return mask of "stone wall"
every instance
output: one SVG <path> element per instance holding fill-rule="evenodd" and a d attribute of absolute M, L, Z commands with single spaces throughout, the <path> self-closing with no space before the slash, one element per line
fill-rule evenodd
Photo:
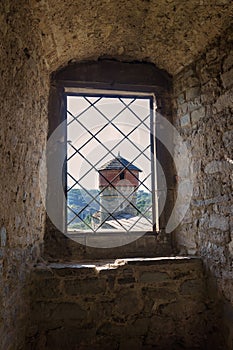
<path fill-rule="evenodd" d="M 39 191 L 39 163 L 47 138 L 49 74 L 71 61 L 96 60 L 102 56 L 131 62 L 135 60 L 153 62 L 173 75 L 191 60 L 228 25 L 230 5 L 213 6 L 209 4 L 197 7 L 195 0 L 184 4 L 164 1 L 154 2 L 138 1 L 134 3 L 122 1 L 121 6 L 115 1 L 94 2 L 74 1 L 67 6 L 67 2 L 62 0 L 23 0 L 17 1 L 5 0 L 0 3 L 0 72 L 1 76 L 0 93 L 1 108 L 0 129 L 1 170 L 0 175 L 1 193 L 0 214 L 0 349 L 24 349 L 24 338 L 29 310 L 29 301 L 27 297 L 28 278 L 33 263 L 39 258 L 44 232 L 44 212 Z M 218 283 L 225 296 L 226 316 L 232 324 L 232 314 L 226 302 L 232 300 L 231 264 L 232 252 L 232 237 L 230 233 L 230 175 L 232 140 L 230 129 L 230 108 L 232 104 L 231 82 L 232 78 L 232 57 L 230 53 L 230 34 L 214 43 L 208 52 L 194 65 L 175 77 L 175 94 L 178 101 L 179 117 L 176 122 L 192 150 L 196 174 L 195 191 L 191 207 L 178 236 L 179 245 L 184 251 L 201 253 L 217 278 Z M 47 249 L 57 256 L 68 258 L 71 250 L 68 240 L 64 236 L 60 239 L 54 231 L 54 240 L 47 241 Z M 155 324 L 162 335 L 165 328 L 164 323 L 159 323 L 159 316 L 150 314 L 153 322 L 149 325 L 150 333 L 146 341 L 149 348 L 152 340 L 157 342 Z M 142 280 L 135 290 L 145 307 L 151 300 L 149 292 L 143 293 Z M 69 301 L 67 312 L 72 308 L 74 299 L 71 290 L 59 298 L 60 307 Z M 66 279 L 72 284 L 72 269 L 71 276 L 58 277 L 58 271 L 50 280 L 62 285 Z M 123 291 L 131 289 L 127 281 L 120 283 L 120 274 L 113 297 L 122 287 Z M 166 236 L 162 241 L 163 254 L 170 254 L 169 241 Z M 107 283 L 103 272 L 99 273 L 101 283 L 111 286 L 111 272 Z M 168 287 L 174 284 L 179 290 L 181 281 L 168 280 Z M 137 252 L 147 250 L 146 243 L 142 241 Z M 45 336 L 41 327 L 39 338 L 43 347 Z M 170 341 L 172 342 L 175 324 L 172 320 Z M 41 292 L 35 290 L 35 301 L 39 301 Z M 186 345 L 191 338 L 187 335 L 181 342 Z M 166 326 L 170 324 L 171 316 L 166 316 Z M 183 324 L 174 314 L 174 319 L 179 325 Z M 87 294 L 87 308 L 92 303 Z M 84 256 L 92 256 L 91 248 Z M 167 333 L 157 341 L 166 340 Z M 115 323 L 120 323 L 118 311 Z M 52 306 L 51 314 L 57 322 Z M 140 329 L 140 313 L 139 320 L 136 329 Z M 134 246 L 129 254 L 135 254 Z M 113 327 L 116 332 L 123 328 Z M 197 320 L 200 314 L 194 311 Z M 100 327 L 100 336 L 105 332 Z M 176 329 L 179 338 L 182 332 Z M 31 328 L 32 340 L 35 334 Z M 191 24 L 185 21 L 192 18 Z M 149 236 L 148 243 L 154 238 Z M 89 310 L 84 308 L 83 315 Z M 131 325 L 136 319 L 130 319 Z M 150 250 L 149 255 L 156 253 Z"/>
<path fill-rule="evenodd" d="M 218 306 L 212 296 L 208 297 L 208 290 L 201 260 L 196 258 L 157 258 L 153 259 L 130 259 L 107 262 L 94 262 L 77 265 L 65 264 L 51 264 L 47 266 L 37 266 L 32 275 L 31 291 L 32 311 L 26 349 L 51 350 L 68 349 L 72 350 L 103 349 L 157 349 L 162 350 L 191 349 L 225 349 L 221 332 L 221 319 L 218 313 Z"/>
<path fill-rule="evenodd" d="M 216 278 L 218 286 L 224 297 L 225 301 L 226 320 L 229 324 L 229 348 L 233 347 L 233 295 L 233 274 L 232 269 L 233 247 L 232 195 L 233 145 L 232 115 L 233 111 L 233 54 L 232 47 L 233 33 L 229 29 L 223 36 L 213 43 L 203 55 L 193 64 L 185 69 L 174 78 L 175 112 L 175 123 L 192 155 L 192 161 L 194 173 L 194 190 L 190 208 L 178 231 L 177 242 L 182 253 L 195 253 L 203 257 L 207 267 Z"/>
<path fill-rule="evenodd" d="M 46 138 L 47 131 L 46 100 L 46 79 L 44 66 L 41 58 L 40 43 L 38 39 L 35 24 L 31 17 L 31 11 L 26 1 L 15 2 L 11 1 L 1 1 L 0 6 L 0 34 L 1 38 L 0 51 L 0 74 L 1 78 L 0 93 L 1 116 L 0 121 L 0 151 L 1 157 L 0 162 L 1 166 L 0 177 L 1 190 L 0 213 L 0 349 L 22 349 L 23 345 L 28 311 L 28 300 L 25 295 L 25 283 L 32 264 L 40 253 L 39 248 L 43 238 L 44 211 L 41 204 L 38 173 L 39 163 Z"/>

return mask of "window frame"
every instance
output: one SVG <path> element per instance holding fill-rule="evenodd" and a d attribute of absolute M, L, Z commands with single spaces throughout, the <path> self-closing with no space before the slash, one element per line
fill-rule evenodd
<path fill-rule="evenodd" d="M 50 88 L 48 110 L 48 139 L 53 132 L 64 120 L 66 108 L 64 101 L 65 87 L 80 89 L 91 89 L 111 91 L 122 91 L 136 93 L 155 94 L 157 107 L 156 113 L 160 113 L 164 116 L 172 123 L 172 106 L 171 102 L 172 86 L 172 79 L 166 72 L 162 71 L 152 64 L 147 62 L 124 62 L 103 58 L 96 61 L 91 61 L 73 62 L 52 73 L 50 77 Z M 159 237 L 162 233 L 165 240 L 169 239 L 164 231 L 175 201 L 174 170 L 172 162 L 163 155 L 167 152 L 155 136 L 156 152 L 157 158 L 163 169 L 166 176 L 167 185 L 169 192 L 166 198 L 166 202 L 158 218 L 160 230 Z M 70 259 L 70 249 L 72 251 L 71 256 L 77 256 L 76 249 L 67 247 L 73 246 L 70 240 L 62 233 L 55 226 L 47 215 L 46 221 L 45 244 L 45 249 L 48 255 L 52 244 L 59 252 L 59 257 L 68 255 Z M 61 207 L 61 197 L 52 194 L 52 188 L 47 188 L 47 200 L 51 200 L 51 195 L 53 201 L 60 209 L 63 214 L 65 209 Z M 104 257 L 119 256 L 119 253 L 109 252 L 107 255 L 106 252 L 97 256 Z M 163 191 L 162 186 L 157 178 L 157 194 Z M 171 240 L 174 242 L 175 233 L 171 235 Z M 132 255 L 126 248 L 127 256 Z M 147 256 L 145 250 L 142 255 Z M 82 256 L 81 249 L 78 254 Z M 65 154 L 61 154 L 62 159 Z M 160 207 L 160 199 L 158 203 Z M 65 218 L 62 218 L 63 223 Z"/>

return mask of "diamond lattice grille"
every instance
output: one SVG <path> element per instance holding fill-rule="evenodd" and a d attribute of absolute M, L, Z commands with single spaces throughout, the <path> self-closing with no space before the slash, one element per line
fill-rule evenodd
<path fill-rule="evenodd" d="M 67 97 L 67 231 L 79 231 L 101 232 L 105 230 L 124 231 L 152 231 L 154 220 L 153 214 L 154 209 L 153 198 L 154 177 L 153 126 L 153 106 L 151 97 L 143 97 L 71 95 Z"/>

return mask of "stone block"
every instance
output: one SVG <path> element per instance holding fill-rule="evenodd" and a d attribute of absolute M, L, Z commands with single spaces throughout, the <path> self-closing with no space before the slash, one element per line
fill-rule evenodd
<path fill-rule="evenodd" d="M 233 149 L 233 130 L 229 130 L 229 131 L 224 132 L 222 138 L 224 144 L 226 148 L 228 148 Z"/>
<path fill-rule="evenodd" d="M 31 273 L 31 279 L 33 280 L 39 278 L 39 280 L 45 279 L 48 278 L 55 278 L 53 273 L 51 269 L 50 269 L 45 266 L 37 266 Z"/>
<path fill-rule="evenodd" d="M 114 350 L 119 350 L 119 342 L 116 337 L 111 336 L 111 334 L 107 335 L 104 337 L 95 337 L 93 342 L 89 347 L 89 348 L 84 344 L 83 346 L 78 349 L 79 350 L 101 350 L 105 349 Z"/>
<path fill-rule="evenodd" d="M 59 286 L 60 281 L 58 279 L 54 278 L 49 278 L 51 279 L 41 279 L 39 283 L 34 282 L 32 293 L 35 300 L 48 299 L 48 300 L 52 299 L 57 298 L 61 295 L 61 292 Z"/>
<path fill-rule="evenodd" d="M 190 115 L 188 114 L 185 115 L 180 118 L 180 126 L 183 127 L 187 127 L 191 125 L 190 119 Z"/>
<path fill-rule="evenodd" d="M 194 100 L 190 101 L 187 103 L 188 107 L 188 111 L 191 112 L 195 110 L 200 108 L 201 106 L 201 101 L 200 97 L 195 98 Z"/>
<path fill-rule="evenodd" d="M 141 311 L 143 307 L 143 300 L 140 300 L 138 295 L 135 291 L 134 289 L 130 288 L 129 288 L 122 289 L 117 292 L 117 298 L 115 298 L 115 310 L 118 317 L 120 316 L 124 318 L 124 319 L 131 318 L 132 315 L 139 314 Z"/>
<path fill-rule="evenodd" d="M 226 170 L 226 165 L 227 167 L 226 161 L 214 161 L 216 160 L 209 162 L 204 169 L 204 171 L 206 174 L 210 174 L 221 173 L 225 170 Z"/>
<path fill-rule="evenodd" d="M 205 308 L 204 304 L 197 300 L 190 300 L 186 299 L 186 302 L 182 302 L 181 299 L 174 302 L 170 303 L 164 306 L 161 311 L 162 315 L 173 318 L 173 319 L 178 321 L 178 320 L 182 321 L 182 320 L 190 318 L 192 316 L 196 316 L 200 313 L 204 312 Z"/>
<path fill-rule="evenodd" d="M 147 297 L 152 300 L 161 300 L 172 301 L 176 299 L 177 295 L 176 288 L 177 288 L 177 284 L 174 282 L 172 285 L 164 287 L 159 287 L 151 289 L 150 286 L 142 288 L 142 292 L 145 297 Z"/>
<path fill-rule="evenodd" d="M 231 256 L 233 257 L 233 239 L 229 244 L 228 246 L 229 250 Z"/>
<path fill-rule="evenodd" d="M 233 65 L 233 50 L 231 50 L 229 54 L 227 56 L 224 61 L 223 66 L 224 71 L 228 71 Z"/>
<path fill-rule="evenodd" d="M 195 72 L 193 68 L 194 67 L 186 67 L 182 73 L 182 77 L 184 80 L 185 81 L 189 78 L 195 76 Z"/>
<path fill-rule="evenodd" d="M 201 102 L 205 104 L 206 105 L 212 104 L 218 97 L 220 93 L 220 88 L 218 82 L 219 81 L 215 78 L 211 78 L 206 84 L 202 86 L 201 91 Z"/>
<path fill-rule="evenodd" d="M 207 51 L 206 56 L 206 61 L 209 65 L 209 63 L 215 61 L 218 56 L 218 52 L 217 48 L 214 48 L 209 51 Z"/>
<path fill-rule="evenodd" d="M 209 224 L 209 228 L 219 229 L 220 230 L 225 231 L 229 229 L 229 219 L 226 217 L 215 214 L 211 214 L 213 215 L 210 215 Z"/>
<path fill-rule="evenodd" d="M 226 72 L 221 75 L 221 78 L 224 88 L 230 88 L 233 84 L 233 67 L 232 69 Z"/>
<path fill-rule="evenodd" d="M 222 181 L 220 177 L 221 176 L 216 176 L 216 178 L 212 175 L 208 175 L 208 181 L 206 181 L 206 185 L 204 191 L 204 196 L 209 199 L 218 197 L 221 195 L 222 191 Z M 208 203 L 207 201 L 204 202 Z M 214 201 L 213 202 L 214 204 Z"/>
<path fill-rule="evenodd" d="M 5 227 L 1 227 L 0 232 L 0 245 L 1 247 L 5 247 L 7 242 L 7 234 L 6 229 Z"/>
<path fill-rule="evenodd" d="M 193 205 L 198 207 L 212 205 L 210 204 L 222 203 L 228 200 L 228 196 L 226 195 L 223 196 L 219 195 L 217 196 L 209 199 L 201 200 L 193 200 L 192 203 Z M 207 216 L 206 221 L 208 221 L 208 217 Z"/>
<path fill-rule="evenodd" d="M 50 268 L 57 276 L 70 278 L 71 277 L 75 277 L 79 278 L 82 276 L 90 278 L 92 277 L 95 278 L 97 274 L 97 270 L 96 272 L 95 267 L 94 263 L 91 268 L 90 264 L 89 266 L 88 266 L 84 264 L 59 264 L 55 263 L 57 264 L 50 264 L 49 266 Z"/>
<path fill-rule="evenodd" d="M 122 278 L 118 278 L 118 284 L 130 284 L 135 283 L 135 278 L 133 277 L 124 277 Z"/>
<path fill-rule="evenodd" d="M 134 338 L 130 338 L 122 340 L 120 343 L 120 345 L 119 350 L 130 350 L 128 349 L 141 350 L 142 348 L 142 338 L 138 337 L 137 339 L 134 335 Z"/>
<path fill-rule="evenodd" d="M 138 318 L 132 323 L 133 324 L 128 326 L 127 334 L 128 334 L 133 337 L 133 336 L 137 336 L 141 335 L 142 336 L 147 333 L 150 322 L 150 318 Z"/>
<path fill-rule="evenodd" d="M 187 113 L 188 107 L 188 106 L 187 102 L 182 103 L 184 104 L 179 105 L 178 114 L 178 116 L 181 116 Z"/>
<path fill-rule="evenodd" d="M 91 348 L 95 338 L 95 330 L 94 328 L 90 329 L 83 329 L 77 326 L 78 325 L 75 326 L 72 322 L 66 324 L 61 327 L 50 329 L 47 333 L 47 345 L 48 349 L 60 350 L 65 349 L 73 349 L 75 343 L 76 344 L 80 344 L 84 343 L 88 344 Z"/>
<path fill-rule="evenodd" d="M 194 99 L 200 96 L 200 88 L 198 85 L 197 87 L 193 87 L 187 90 L 186 93 L 186 100 L 189 101 Z"/>
<path fill-rule="evenodd" d="M 210 242 L 220 245 L 227 245 L 230 241 L 230 235 L 228 231 L 229 230 L 220 231 L 220 233 L 218 228 L 215 232 L 215 230 L 211 230 L 209 237 Z"/>
<path fill-rule="evenodd" d="M 56 303 L 52 304 L 52 308 L 50 311 L 50 316 L 51 320 L 61 320 L 66 322 L 77 320 L 79 321 L 84 320 L 87 316 L 87 311 L 82 308 L 77 302 L 63 302 L 59 303 Z"/>
<path fill-rule="evenodd" d="M 205 290 L 203 282 L 198 279 L 193 279 L 191 280 L 187 280 L 183 282 L 180 288 L 180 294 L 183 295 L 189 295 L 193 297 L 194 297 L 198 294 L 203 294 L 204 290 Z"/>
<path fill-rule="evenodd" d="M 96 278 L 94 279 L 80 279 L 66 280 L 65 283 L 64 289 L 66 294 L 69 295 L 76 295 L 74 296 L 83 295 L 93 295 L 106 292 L 105 291 L 106 285 L 105 286 L 105 281 Z"/>
<path fill-rule="evenodd" d="M 154 315 L 151 317 L 151 321 L 149 331 L 150 332 L 152 333 L 151 336 L 153 340 L 153 335 L 155 336 L 164 337 L 164 339 L 166 339 L 166 337 L 170 337 L 172 333 L 175 334 L 175 330 L 176 326 L 173 319 L 171 318 L 164 318 L 161 314 L 159 315 Z M 169 343 L 170 342 L 165 340 L 165 343 L 166 344 L 168 345 Z M 174 347 L 168 347 L 168 349 L 172 349 Z"/>
<path fill-rule="evenodd" d="M 185 102 L 185 98 L 184 93 L 183 93 L 179 94 L 179 96 L 177 98 L 177 105 L 180 105 L 184 103 Z"/>
<path fill-rule="evenodd" d="M 225 110 L 229 108 L 232 108 L 233 104 L 233 89 L 229 89 L 231 90 L 227 90 L 224 94 L 222 94 L 218 97 L 216 101 L 213 105 L 213 111 L 214 113 L 218 113 Z"/>
<path fill-rule="evenodd" d="M 126 331 L 126 325 L 121 323 L 116 324 L 109 322 L 104 322 L 98 327 L 96 332 L 97 334 L 98 335 L 105 336 L 110 334 L 115 337 L 119 338 L 120 336 L 125 335 Z"/>
<path fill-rule="evenodd" d="M 140 277 L 139 280 L 139 282 L 146 283 L 150 283 L 161 282 L 169 280 L 169 275 L 165 272 L 156 272 L 158 271 L 152 272 L 153 271 L 149 272 L 143 272 Z"/>
<path fill-rule="evenodd" d="M 191 118 L 192 124 L 196 124 L 199 120 L 205 116 L 205 107 L 202 107 L 198 109 L 193 111 L 191 114 Z"/>
<path fill-rule="evenodd" d="M 189 77 L 185 80 L 185 86 L 190 88 L 192 87 L 196 87 L 200 85 L 200 82 L 198 78 L 196 77 L 198 76 L 193 75 Z"/>

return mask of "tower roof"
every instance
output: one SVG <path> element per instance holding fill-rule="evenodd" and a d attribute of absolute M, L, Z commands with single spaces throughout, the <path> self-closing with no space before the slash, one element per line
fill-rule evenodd
<path fill-rule="evenodd" d="M 98 170 L 98 171 L 105 170 L 120 170 L 124 169 L 133 170 L 141 172 L 143 171 L 141 170 L 137 167 L 124 158 L 119 155 L 113 159 L 110 160 L 101 166 Z"/>

